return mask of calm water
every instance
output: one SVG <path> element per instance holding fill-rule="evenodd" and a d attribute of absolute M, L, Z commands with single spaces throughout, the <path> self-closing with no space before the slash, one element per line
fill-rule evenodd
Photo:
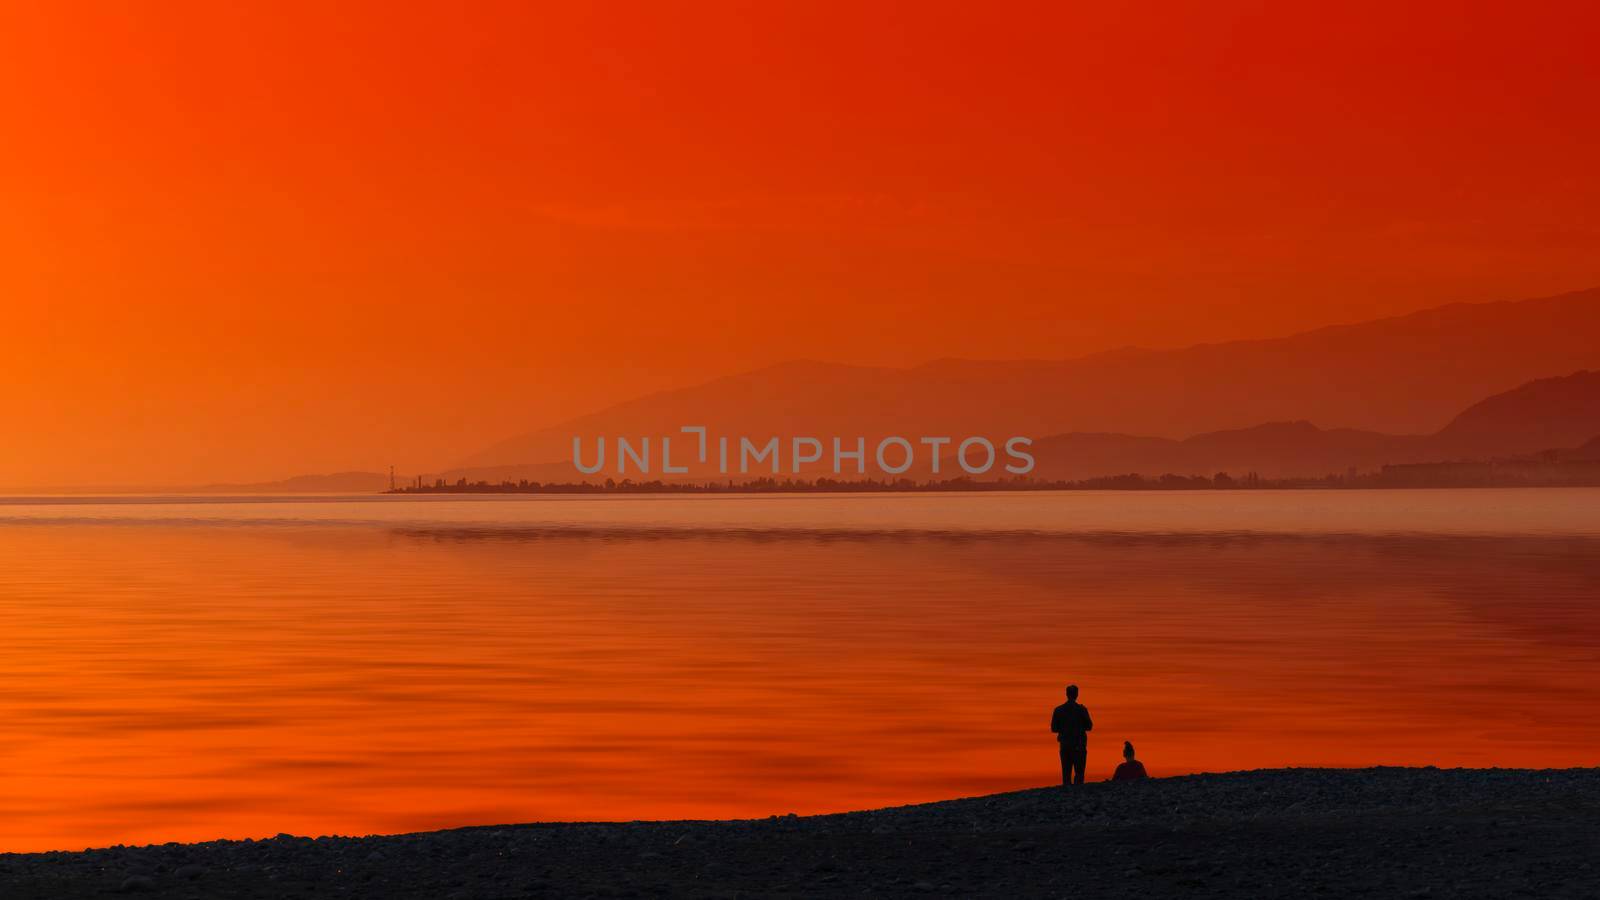
<path fill-rule="evenodd" d="M 765 816 L 867 807 L 1045 784 L 1058 774 L 1047 718 L 1065 680 L 1079 681 L 1098 725 L 1090 745 L 1090 777 L 1106 777 L 1124 738 L 1134 740 L 1153 773 L 1291 765 L 1567 766 L 1600 762 L 1600 490 L 1131 493 L 731 498 L 0 499 L 0 851 L 298 833 L 361 833 L 543 819 Z"/>

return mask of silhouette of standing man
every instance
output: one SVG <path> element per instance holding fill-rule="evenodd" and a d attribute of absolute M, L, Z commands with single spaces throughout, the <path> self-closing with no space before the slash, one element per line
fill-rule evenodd
<path fill-rule="evenodd" d="M 1068 685 L 1066 689 L 1067 702 L 1054 709 L 1051 722 L 1051 730 L 1058 736 L 1063 786 L 1084 783 L 1087 745 L 1087 734 L 1093 726 L 1088 710 L 1076 701 L 1079 691 L 1077 685 Z"/>

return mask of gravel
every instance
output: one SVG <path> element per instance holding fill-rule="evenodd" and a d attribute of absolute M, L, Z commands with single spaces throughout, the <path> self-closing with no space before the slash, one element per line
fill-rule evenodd
<path fill-rule="evenodd" d="M 295 837 L 30 854 L 0 854 L 0 898 L 13 899 L 136 895 L 179 898 L 433 898 L 702 897 L 711 898 L 964 896 L 1027 897 L 1600 897 L 1600 770 L 1459 770 L 1377 768 L 1356 770 L 1292 769 L 1201 775 L 1065 789 L 1053 787 L 904 807 L 833 815 L 716 822 L 555 823 L 470 828 L 406 835 L 358 837 Z"/>

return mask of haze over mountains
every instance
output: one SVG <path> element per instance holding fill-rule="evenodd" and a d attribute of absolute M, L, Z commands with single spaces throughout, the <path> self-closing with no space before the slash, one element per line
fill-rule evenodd
<path fill-rule="evenodd" d="M 1267 423 L 1249 428 L 1202 433 L 1183 440 L 1104 433 L 1074 433 L 1043 437 L 1030 448 L 1038 464 L 1031 476 L 1038 480 L 1080 480 L 1137 473 L 1147 476 L 1256 473 L 1267 478 L 1301 478 L 1343 473 L 1352 467 L 1365 473 L 1392 464 L 1515 457 L 1560 450 L 1555 456 L 1565 460 L 1600 460 L 1600 371 L 1582 371 L 1566 376 L 1540 379 L 1473 404 L 1432 435 L 1396 435 L 1351 429 L 1322 429 L 1307 421 Z M 197 490 L 213 493 L 375 492 L 388 487 L 386 474 L 352 472 L 252 485 L 211 485 Z M 448 478 L 491 482 L 526 480 L 550 484 L 621 477 L 610 467 L 585 480 L 568 461 L 527 466 L 508 466 L 448 474 Z M 940 475 L 935 476 L 928 464 L 916 465 L 902 476 L 920 480 L 961 476 L 954 457 L 944 456 Z M 825 461 L 804 468 L 801 477 L 833 476 Z M 722 477 L 693 467 L 694 473 L 677 479 L 699 480 Z M 635 474 L 635 481 L 661 477 Z M 752 477 L 771 474 L 765 469 L 752 472 Z M 986 478 L 1004 477 L 998 469 Z"/>
<path fill-rule="evenodd" d="M 1392 464 L 1504 457 L 1578 447 L 1600 436 L 1600 372 L 1583 371 L 1567 376 L 1537 380 L 1471 405 L 1440 430 L 1431 435 L 1395 435 L 1351 429 L 1322 429 L 1307 421 L 1265 423 L 1251 428 L 1203 433 L 1181 441 L 1110 434 L 1069 434 L 1043 438 L 1034 447 L 1038 478 L 1074 480 L 1137 472 L 1148 475 L 1256 472 L 1265 477 L 1306 477 L 1345 472 L 1350 467 L 1365 471 Z"/>
<path fill-rule="evenodd" d="M 1514 453 L 1575 444 L 1559 443 L 1561 427 L 1544 406 L 1513 414 L 1511 405 L 1561 402 L 1541 392 L 1503 399 L 1502 406 L 1461 413 L 1474 403 L 1532 381 L 1600 366 L 1600 288 L 1531 300 L 1442 306 L 1395 318 L 1319 329 L 1282 338 L 1200 345 L 1176 350 L 1121 350 L 1064 361 L 940 361 L 904 370 L 803 361 L 787 363 L 639 398 L 554 426 L 514 437 L 470 457 L 446 477 L 547 479 L 576 475 L 570 464 L 572 437 L 675 435 L 682 425 L 705 425 L 713 435 L 856 437 L 940 435 L 1050 436 L 1050 459 L 1102 460 L 1060 478 L 1151 470 L 1166 460 L 1190 460 L 1176 471 L 1207 471 L 1214 461 L 1249 457 L 1327 471 L 1422 458 L 1413 454 Z"/>
<path fill-rule="evenodd" d="M 762 441 L 771 436 L 866 437 L 869 447 L 883 436 L 989 436 L 999 445 L 1010 435 L 1033 436 L 1037 479 L 1080 479 L 1137 472 L 1148 475 L 1255 471 L 1266 477 L 1315 476 L 1398 463 L 1495 457 L 1577 447 L 1600 437 L 1600 371 L 1600 337 L 1600 288 L 1533 300 L 1444 306 L 1400 317 L 1320 329 L 1277 339 L 1202 345 L 1176 350 L 1122 350 L 1065 361 L 939 361 L 905 370 L 796 361 L 642 397 L 558 425 L 516 436 L 469 457 L 462 465 L 425 478 L 562 482 L 582 480 L 569 459 L 575 434 L 593 448 L 595 438 L 674 436 L 674 462 L 690 462 L 690 478 L 719 477 L 688 459 L 695 439 L 678 431 L 682 425 L 705 425 L 711 434 Z M 269 484 L 216 486 L 233 490 L 372 490 L 387 483 L 387 474 L 345 473 Z M 905 477 L 926 478 L 933 474 L 923 459 Z M 802 476 L 832 475 L 831 466 L 811 465 Z M 593 480 L 616 476 L 614 455 Z M 961 474 L 947 463 L 939 477 Z"/>

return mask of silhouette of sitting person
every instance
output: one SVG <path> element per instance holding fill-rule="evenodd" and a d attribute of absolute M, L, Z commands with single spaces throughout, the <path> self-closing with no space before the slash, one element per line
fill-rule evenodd
<path fill-rule="evenodd" d="M 1080 690 L 1075 684 L 1066 687 L 1067 702 L 1054 709 L 1051 722 L 1051 731 L 1057 735 L 1062 773 L 1062 786 L 1084 783 L 1086 762 L 1087 734 L 1093 726 L 1088 710 L 1076 701 Z"/>
<path fill-rule="evenodd" d="M 1148 775 L 1142 763 L 1136 759 L 1133 745 L 1129 741 L 1125 741 L 1123 751 L 1125 761 L 1118 765 L 1111 779 L 1113 781 L 1126 781 L 1147 779 Z"/>

